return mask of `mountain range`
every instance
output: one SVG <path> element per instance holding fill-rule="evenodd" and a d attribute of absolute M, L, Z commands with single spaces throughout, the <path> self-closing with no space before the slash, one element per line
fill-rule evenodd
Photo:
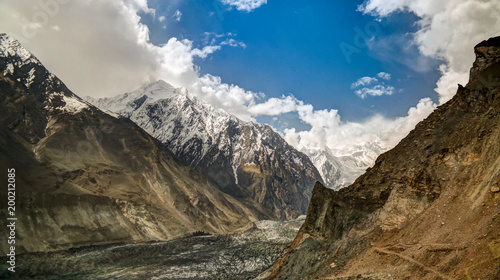
<path fill-rule="evenodd" d="M 128 93 L 110 98 L 101 98 L 83 97 L 89 102 L 103 110 L 129 118 L 168 147 L 178 156 L 193 167 L 205 173 L 222 190 L 230 194 L 249 198 L 258 203 L 269 199 L 255 193 L 262 192 L 262 188 L 269 188 L 270 182 L 264 183 L 266 187 L 258 187 L 255 191 L 255 183 L 238 180 L 247 177 L 244 173 L 251 168 L 245 166 L 258 166 L 270 171 L 269 177 L 276 177 L 277 162 L 267 165 L 262 163 L 273 151 L 291 156 L 291 161 L 299 164 L 284 166 L 284 172 L 295 177 L 289 182 L 285 182 L 286 188 L 294 188 L 297 184 L 308 190 L 305 194 L 300 194 L 292 199 L 308 200 L 309 189 L 305 185 L 313 185 L 316 180 L 324 182 L 327 187 L 337 190 L 350 184 L 374 164 L 376 157 L 388 149 L 376 142 L 370 142 L 354 145 L 348 150 L 334 150 L 327 148 L 320 149 L 302 148 L 298 152 L 285 141 L 271 127 L 253 122 L 244 122 L 220 109 L 214 107 L 201 100 L 183 88 L 176 88 L 161 80 Z M 299 212 L 287 210 L 277 213 L 280 218 L 291 218 Z M 267 205 L 267 210 L 276 211 L 288 203 L 282 204 Z M 302 164 L 307 169 L 309 174 L 300 174 Z M 277 159 L 282 167 L 288 159 Z M 215 170 L 210 166 L 225 167 Z M 242 143 L 253 143 L 251 147 Z M 253 189 L 251 194 L 247 192 L 249 188 Z M 261 154 L 257 160 L 254 155 Z M 297 210 L 304 206 L 295 206 Z M 302 154 L 306 155 L 309 159 L 305 159 Z"/>
<path fill-rule="evenodd" d="M 105 111 L 109 111 L 130 119 L 161 142 L 184 161 L 208 177 L 220 190 L 257 208 L 268 217 L 276 219 L 292 219 L 306 211 L 314 183 L 323 179 L 309 158 L 290 145 L 276 132 L 269 126 L 251 122 L 245 122 L 204 102 L 183 88 L 176 88 L 161 80 L 128 93 L 110 98 L 102 98 L 98 99 L 86 97 L 86 100 Z"/>

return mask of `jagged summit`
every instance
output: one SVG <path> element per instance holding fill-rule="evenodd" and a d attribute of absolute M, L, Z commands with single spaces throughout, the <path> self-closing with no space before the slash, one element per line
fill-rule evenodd
<path fill-rule="evenodd" d="M 22 62 L 32 59 L 37 62 L 40 63 L 35 57 L 16 40 L 5 33 L 0 33 L 0 48 L 1 56 L 5 58 L 17 57 L 21 59 Z"/>
<path fill-rule="evenodd" d="M 482 47 L 496 47 L 500 46 L 500 36 L 496 37 L 493 37 L 488 39 L 481 42 L 475 46 L 475 51 Z M 476 58 L 477 60 L 477 57 Z"/>
<path fill-rule="evenodd" d="M 173 141 L 183 142 L 168 146 L 175 152 L 182 153 L 180 146 L 184 146 L 187 141 L 195 137 L 202 140 L 202 149 L 200 156 L 194 159 L 180 156 L 193 167 L 197 167 L 199 162 L 214 142 L 218 141 L 216 135 L 220 134 L 227 128 L 223 125 L 217 125 L 230 122 L 240 126 L 259 127 L 263 129 L 266 125 L 250 122 L 246 122 L 239 119 L 219 108 L 213 106 L 202 100 L 184 88 L 175 88 L 162 80 L 158 80 L 128 93 L 109 98 L 100 99 L 89 97 L 84 98 L 89 102 L 108 112 L 115 113 L 131 119 L 136 122 L 143 128 L 164 143 L 169 143 Z M 373 165 L 376 157 L 388 149 L 375 141 L 371 141 L 354 146 L 349 149 L 340 149 L 332 150 L 325 148 L 320 150 L 303 147 L 300 152 L 308 156 L 327 187 L 334 189 L 339 189 L 349 185 L 367 169 Z M 200 119 L 198 129 L 189 132 L 190 135 L 174 136 L 175 132 L 165 130 L 173 130 L 174 126 L 166 124 L 173 121 L 187 125 L 186 121 L 180 121 L 181 115 L 191 118 Z M 143 108 L 148 106 L 153 109 L 159 106 L 165 106 L 164 111 L 177 109 L 177 113 L 159 123 L 156 119 L 164 117 L 140 114 Z M 235 182 L 238 175 L 234 172 Z M 184 107 L 186 113 L 179 109 Z M 155 118 L 148 122 L 148 118 Z M 158 105 L 152 106 L 155 102 Z"/>

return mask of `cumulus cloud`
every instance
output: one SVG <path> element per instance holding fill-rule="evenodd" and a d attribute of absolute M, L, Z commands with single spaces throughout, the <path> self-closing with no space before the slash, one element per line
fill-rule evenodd
<path fill-rule="evenodd" d="M 441 104 L 449 100 L 456 92 L 458 82 L 464 85 L 467 81 L 468 72 L 474 60 L 472 49 L 476 44 L 490 37 L 497 36 L 500 29 L 500 1 L 466 0 L 461 1 L 449 0 L 436 1 L 431 0 L 368 0 L 359 7 L 360 11 L 381 17 L 387 17 L 396 12 L 410 12 L 421 18 L 417 23 L 418 29 L 413 35 L 413 41 L 423 55 L 444 61 L 440 68 L 442 75 L 437 84 L 436 91 L 439 95 L 439 100 Z"/>
<path fill-rule="evenodd" d="M 428 98 L 423 98 L 416 106 L 409 109 L 407 116 L 394 119 L 389 119 L 376 115 L 362 122 L 344 122 L 336 110 L 314 110 L 311 105 L 307 105 L 299 106 L 299 115 L 302 120 L 312 126 L 311 130 L 298 132 L 294 128 L 285 130 L 285 139 L 291 144 L 299 149 L 317 150 L 328 149 L 337 151 L 348 150 L 355 145 L 373 142 L 386 149 L 392 148 L 415 127 L 415 125 L 429 115 L 437 106 Z"/>
<path fill-rule="evenodd" d="M 385 80 L 390 80 L 391 78 L 391 74 L 383 72 L 381 72 L 377 74 L 378 77 Z"/>
<path fill-rule="evenodd" d="M 220 0 L 223 4 L 232 6 L 236 7 L 237 10 L 241 11 L 250 12 L 255 9 L 256 9 L 265 4 L 267 4 L 267 0 Z"/>
<path fill-rule="evenodd" d="M 284 129 L 284 137 L 287 142 L 302 151 L 313 151 L 328 150 L 336 154 L 341 154 L 347 151 L 351 151 L 357 147 L 367 144 L 382 150 L 387 150 L 393 147 L 414 128 L 416 124 L 428 116 L 438 106 L 429 98 L 422 98 L 417 105 L 409 109 L 406 116 L 393 119 L 389 119 L 377 114 L 361 122 L 347 122 L 342 120 L 337 110 L 331 109 L 315 110 L 311 104 L 306 104 L 302 101 L 292 96 L 283 96 L 279 98 L 270 98 L 266 102 L 250 105 L 248 111 L 251 116 L 267 115 L 272 116 L 294 112 L 298 114 L 299 119 L 310 126 L 310 130 L 298 131 L 294 128 Z M 372 152 L 381 152 L 377 150 Z"/>
<path fill-rule="evenodd" d="M 212 32 L 204 32 L 204 38 L 203 40 L 204 44 L 209 45 L 217 45 L 224 46 L 239 47 L 246 48 L 247 46 L 243 41 L 235 40 L 236 34 L 229 32 L 220 34 Z"/>
<path fill-rule="evenodd" d="M 79 95 L 108 96 L 127 91 L 148 80 L 156 71 L 159 67 L 156 56 L 158 49 L 148 44 L 149 37 L 147 28 L 140 23 L 139 12 L 154 14 L 144 1 L 54 1 L 38 1 L 6 1 L 0 10 L 0 29 L 17 39 L 40 59 L 48 69 L 60 77 L 69 87 Z M 41 7 L 41 2 L 53 6 Z M 58 26 L 58 30 L 49 27 Z"/>
<path fill-rule="evenodd" d="M 355 89 L 354 93 L 364 100 L 368 95 L 373 96 L 392 95 L 396 89 L 392 86 L 389 86 L 378 80 L 378 78 L 365 76 L 359 79 L 355 82 L 351 84 L 351 89 Z M 391 76 L 389 73 L 381 72 L 376 76 L 384 80 L 390 80 Z"/>
<path fill-rule="evenodd" d="M 180 21 L 182 16 L 182 12 L 180 10 L 176 10 L 176 11 L 172 17 L 173 17 L 175 21 L 179 22 Z"/>
<path fill-rule="evenodd" d="M 205 101 L 234 115 L 246 121 L 254 120 L 251 113 L 249 112 L 249 108 L 255 106 L 257 100 L 264 97 L 263 93 L 256 93 L 251 91 L 247 91 L 236 85 L 223 83 L 219 77 L 207 74 L 197 79 L 192 87 L 192 91 Z"/>
<path fill-rule="evenodd" d="M 284 95 L 280 98 L 270 98 L 265 102 L 257 104 L 249 108 L 249 112 L 254 116 L 266 115 L 273 116 L 282 114 L 296 111 L 299 106 L 303 105 L 303 102 L 298 100 L 292 96 L 284 96 Z"/>

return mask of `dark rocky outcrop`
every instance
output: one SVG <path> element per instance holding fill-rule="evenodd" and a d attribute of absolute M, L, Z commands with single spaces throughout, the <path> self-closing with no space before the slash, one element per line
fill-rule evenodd
<path fill-rule="evenodd" d="M 329 190 L 319 184 L 315 186 L 305 222 L 286 255 L 277 262 L 274 267 L 263 276 L 274 279 L 500 279 L 500 194 L 495 189 L 500 183 L 500 36 L 478 44 L 475 49 L 477 59 L 472 68 L 470 80 L 466 87 L 460 86 L 454 98 L 440 107 L 421 123 L 393 149 L 378 158 L 375 165 L 348 187 L 337 192 Z"/>

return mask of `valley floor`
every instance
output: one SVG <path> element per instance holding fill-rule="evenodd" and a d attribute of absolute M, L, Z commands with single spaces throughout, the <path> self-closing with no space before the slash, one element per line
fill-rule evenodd
<path fill-rule="evenodd" d="M 7 271 L 6 261 L 2 259 L 0 278 L 5 279 L 252 279 L 272 265 L 280 256 L 293 239 L 303 222 L 305 217 L 286 222 L 270 221 L 262 221 L 256 222 L 254 228 L 242 233 L 226 235 L 191 236 L 165 242 L 157 242 L 145 244 L 121 244 L 81 247 L 64 251 L 24 254 L 17 257 L 15 274 Z"/>

